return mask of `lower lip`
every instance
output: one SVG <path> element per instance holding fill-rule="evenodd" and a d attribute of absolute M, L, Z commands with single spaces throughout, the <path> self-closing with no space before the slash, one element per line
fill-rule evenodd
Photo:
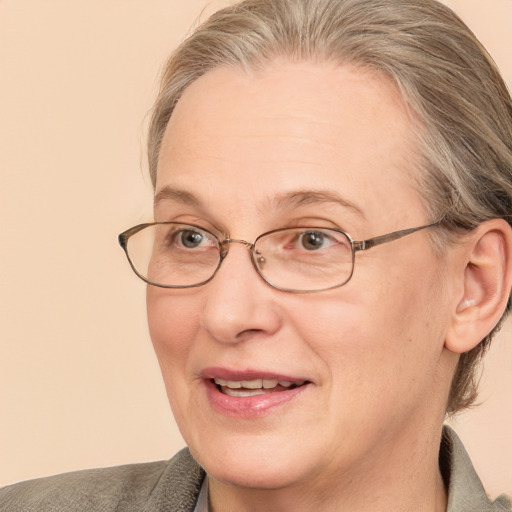
<path fill-rule="evenodd" d="M 251 418 L 264 415 L 272 409 L 290 402 L 296 399 L 311 386 L 307 384 L 288 390 L 282 391 L 268 392 L 264 394 L 246 397 L 233 397 L 225 394 L 220 391 L 215 383 L 210 380 L 205 380 L 206 391 L 209 402 L 213 409 L 222 414 L 228 416 L 246 418 Z"/>

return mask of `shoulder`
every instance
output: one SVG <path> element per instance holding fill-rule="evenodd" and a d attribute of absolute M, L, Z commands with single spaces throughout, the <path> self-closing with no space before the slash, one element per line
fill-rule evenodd
<path fill-rule="evenodd" d="M 495 512 L 512 512 L 512 499 L 507 496 L 503 495 L 499 497 L 493 502 L 492 506 L 493 505 L 492 511 Z"/>
<path fill-rule="evenodd" d="M 444 426 L 439 462 L 448 492 L 448 503 L 447 512 L 512 512 L 512 502 L 509 497 L 502 495 L 494 501 L 489 500 L 484 488 L 460 439 L 450 427 Z"/>
<path fill-rule="evenodd" d="M 170 510 L 189 510 L 189 505 L 195 503 L 203 476 L 202 470 L 192 458 L 185 448 L 169 461 L 165 461 L 80 471 L 23 482 L 0 489 L 0 511 L 5 512 L 87 512 L 117 510 L 125 512 L 149 510 L 156 511 L 161 509 L 160 504 L 173 505 L 177 502 L 177 507 Z"/>
<path fill-rule="evenodd" d="M 140 506 L 149 495 L 164 471 L 167 463 L 163 462 L 129 465 L 111 468 L 94 469 L 69 473 L 18 483 L 0 490 L 0 510 L 8 512 L 27 511 L 55 511 L 59 510 L 74 511 L 114 510 L 116 505 L 123 502 L 128 506 L 122 510 L 140 510 Z"/>

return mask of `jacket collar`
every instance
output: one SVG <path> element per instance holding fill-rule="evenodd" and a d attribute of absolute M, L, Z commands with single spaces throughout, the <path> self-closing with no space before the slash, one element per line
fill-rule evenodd
<path fill-rule="evenodd" d="M 512 511 L 512 506 L 508 498 L 502 497 L 492 503 L 487 496 L 481 482 L 461 441 L 450 427 L 444 425 L 439 457 L 440 468 L 444 479 L 448 494 L 447 512 L 487 512 Z M 171 459 L 166 469 L 160 478 L 142 512 L 170 511 L 177 512 L 193 512 L 195 507 L 205 475 L 204 471 L 192 457 L 188 449 L 184 449 Z"/>
<path fill-rule="evenodd" d="M 466 451 L 460 439 L 452 429 L 444 425 L 439 460 L 441 470 L 448 493 L 448 499 L 447 512 L 486 512 L 511 510 L 508 501 L 505 497 L 500 498 L 493 504 L 489 499 Z"/>

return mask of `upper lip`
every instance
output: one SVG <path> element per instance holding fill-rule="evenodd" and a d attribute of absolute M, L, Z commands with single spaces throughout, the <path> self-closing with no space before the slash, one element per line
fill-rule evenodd
<path fill-rule="evenodd" d="M 200 372 L 200 376 L 205 379 L 212 379 L 216 378 L 228 381 L 246 381 L 258 379 L 295 382 L 309 382 L 309 379 L 301 376 L 293 376 L 269 371 L 252 369 L 241 370 L 237 370 L 221 367 L 207 367 Z"/>

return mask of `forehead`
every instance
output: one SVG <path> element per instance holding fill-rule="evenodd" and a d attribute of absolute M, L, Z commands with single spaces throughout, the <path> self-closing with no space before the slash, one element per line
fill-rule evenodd
<path fill-rule="evenodd" d="M 261 196 L 286 193 L 287 189 L 302 188 L 336 191 L 352 202 L 378 202 L 390 193 L 400 203 L 403 188 L 410 195 L 415 171 L 414 143 L 408 112 L 396 88 L 387 78 L 352 67 L 329 63 L 289 62 L 275 61 L 260 71 L 245 71 L 230 67 L 219 67 L 209 72 L 188 87 L 178 102 L 165 132 L 158 167 L 156 192 L 169 185 L 187 189 L 192 188 L 210 196 L 227 192 L 250 201 L 260 190 Z M 366 210 L 373 210 L 372 204 L 364 206 Z"/>

